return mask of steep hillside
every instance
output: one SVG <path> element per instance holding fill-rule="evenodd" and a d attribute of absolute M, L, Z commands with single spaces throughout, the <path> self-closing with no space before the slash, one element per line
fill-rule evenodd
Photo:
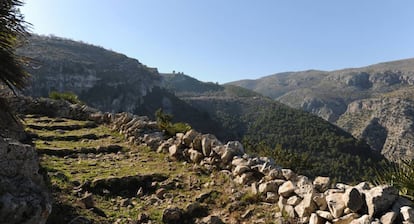
<path fill-rule="evenodd" d="M 414 59 L 407 59 L 398 61 L 382 63 L 366 67 L 339 70 L 330 72 L 318 71 L 310 71 L 290 73 L 281 73 L 255 80 L 233 82 L 232 84 L 248 88 L 260 92 L 292 107 L 311 112 L 353 133 L 355 137 L 361 137 L 367 140 L 373 148 L 380 150 L 388 158 L 393 160 L 401 158 L 414 158 L 409 146 L 414 144 L 413 139 L 409 136 L 413 134 L 410 126 L 405 124 L 414 122 L 411 113 L 403 113 L 397 112 L 408 110 L 413 106 L 410 99 L 399 105 L 400 100 L 412 95 L 414 80 Z M 356 105 L 361 105 L 361 101 L 374 105 L 369 107 L 360 107 L 358 116 L 353 112 Z M 397 134 L 395 127 L 399 129 L 398 133 L 408 133 L 407 137 L 403 137 L 404 144 L 393 139 L 398 139 L 405 135 Z M 378 128 L 384 130 L 378 130 L 372 124 L 373 120 L 381 120 Z M 384 133 L 377 138 L 376 133 Z M 401 120 L 396 114 L 402 115 Z M 374 106 L 376 113 L 372 113 Z M 396 112 L 390 111 L 391 107 Z"/>
<path fill-rule="evenodd" d="M 246 89 L 230 85 L 221 86 L 222 89 L 216 91 L 217 87 L 192 92 L 187 89 L 181 91 L 180 86 L 185 86 L 185 83 L 195 83 L 195 79 L 179 73 L 173 83 L 167 83 L 176 93 L 182 99 L 194 107 L 207 112 L 213 120 L 222 125 L 228 132 L 223 136 L 218 133 L 219 138 L 225 140 L 236 139 L 244 142 L 251 153 L 261 154 L 275 158 L 279 156 L 275 152 L 277 147 L 292 153 L 292 158 L 286 158 L 293 162 L 284 164 L 309 176 L 316 174 L 328 175 L 346 181 L 355 181 L 359 178 L 367 178 L 373 175 L 373 169 L 381 159 L 378 153 L 370 149 L 364 142 L 356 140 L 348 133 L 316 116 L 289 107 Z M 360 167 L 356 170 L 347 170 L 349 166 Z M 202 86 L 203 82 L 197 81 L 197 86 Z M 337 168 L 332 168 L 334 163 Z"/>
<path fill-rule="evenodd" d="M 386 185 L 375 186 L 366 182 L 356 185 L 336 184 L 334 188 L 330 178 L 320 176 L 313 179 L 296 173 L 289 169 L 280 168 L 279 163 L 270 158 L 253 156 L 246 153 L 242 143 L 235 141 L 230 141 L 224 144 L 211 134 L 203 134 L 193 130 L 167 137 L 158 127 L 157 123 L 145 117 L 124 113 L 115 114 L 103 113 L 83 105 L 69 104 L 68 102 L 43 99 L 18 98 L 13 100 L 12 105 L 18 110 L 26 125 L 26 130 L 31 136 L 40 158 L 40 164 L 54 199 L 51 214 L 42 214 L 43 221 L 34 223 L 51 223 L 114 223 L 118 224 L 141 223 L 191 224 L 254 223 L 352 223 L 385 223 L 386 219 L 400 223 L 409 223 L 413 221 L 412 209 L 413 203 L 398 194 L 397 189 Z M 0 222 L 11 221 L 0 216 Z M 6 195 L 0 198 L 4 200 L 11 198 Z M 30 217 L 34 214 L 25 213 L 24 217 Z M 5 212 L 3 204 L 0 215 Z"/>

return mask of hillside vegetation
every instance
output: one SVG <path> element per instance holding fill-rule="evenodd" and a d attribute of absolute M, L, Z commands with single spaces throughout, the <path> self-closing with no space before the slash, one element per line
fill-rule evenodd
<path fill-rule="evenodd" d="M 221 124 L 228 132 L 224 135 L 216 134 L 223 140 L 237 139 L 244 142 L 249 151 L 258 155 L 269 156 L 279 161 L 284 167 L 288 167 L 310 176 L 323 175 L 334 177 L 339 181 L 354 181 L 373 178 L 376 168 L 380 167 L 384 159 L 379 153 L 374 151 L 363 141 L 355 139 L 352 135 L 314 115 L 288 107 L 269 98 L 264 97 L 252 91 L 232 85 L 224 85 L 222 90 L 209 89 L 202 93 L 185 90 L 185 95 L 178 87 L 188 83 L 193 83 L 195 79 L 181 74 L 180 76 L 181 84 L 176 81 L 170 84 L 178 95 L 185 101 L 196 108 L 206 111 L 214 121 Z"/>

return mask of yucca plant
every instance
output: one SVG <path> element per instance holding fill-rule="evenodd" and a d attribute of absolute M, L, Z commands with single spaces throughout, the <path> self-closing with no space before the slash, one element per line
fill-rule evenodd
<path fill-rule="evenodd" d="M 380 170 L 377 170 L 376 181 L 375 179 L 375 184 L 387 184 L 393 186 L 399 190 L 400 194 L 413 200 L 414 200 L 414 161 L 406 160 L 402 160 L 397 163 L 392 163 L 390 162 Z"/>

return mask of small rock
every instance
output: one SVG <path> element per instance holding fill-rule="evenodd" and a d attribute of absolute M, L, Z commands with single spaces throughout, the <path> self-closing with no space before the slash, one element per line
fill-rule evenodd
<path fill-rule="evenodd" d="M 235 178 L 234 181 L 237 183 L 245 185 L 250 184 L 253 182 L 258 180 L 261 179 L 260 173 L 256 172 L 245 172 L 247 173 L 243 173 L 242 175 Z"/>
<path fill-rule="evenodd" d="M 203 206 L 198 202 L 195 202 L 188 204 L 186 208 L 186 215 L 188 215 L 190 217 L 203 217 L 208 215 L 208 208 L 204 206 Z"/>
<path fill-rule="evenodd" d="M 87 192 L 86 192 L 84 196 L 80 199 L 80 201 L 82 205 L 82 207 L 83 207 L 87 209 L 91 208 L 95 206 L 93 196 L 91 193 Z"/>
<path fill-rule="evenodd" d="M 293 218 L 297 217 L 295 211 L 294 207 L 290 205 L 285 205 L 284 207 L 284 211 L 285 211 L 288 217 Z"/>
<path fill-rule="evenodd" d="M 149 216 L 145 213 L 141 213 L 139 214 L 138 214 L 137 218 L 136 223 L 139 224 L 145 223 L 149 221 Z"/>
<path fill-rule="evenodd" d="M 238 165 L 233 171 L 233 175 L 237 176 L 247 172 L 251 170 L 249 166 L 243 165 Z"/>
<path fill-rule="evenodd" d="M 327 204 L 325 196 L 323 193 L 316 193 L 313 198 L 313 200 L 318 208 L 321 210 L 326 210 L 327 208 Z"/>
<path fill-rule="evenodd" d="M 257 182 L 253 182 L 252 184 L 251 182 L 251 190 L 252 194 L 257 195 L 259 192 L 258 187 L 258 183 Z"/>
<path fill-rule="evenodd" d="M 366 214 L 362 216 L 357 219 L 354 219 L 354 220 L 349 223 L 351 224 L 371 224 L 371 219 L 370 221 L 369 215 Z"/>
<path fill-rule="evenodd" d="M 305 195 L 305 196 L 301 202 L 296 206 L 295 205 L 295 210 L 299 217 L 301 218 L 305 217 L 309 217 L 316 209 L 316 207 L 312 199 L 313 195 L 312 193 L 307 194 L 309 195 Z"/>
<path fill-rule="evenodd" d="M 324 219 L 331 221 L 335 218 L 333 216 L 330 212 L 326 211 L 323 211 L 320 210 L 316 211 L 316 214 Z"/>
<path fill-rule="evenodd" d="M 336 224 L 348 224 L 357 219 L 358 217 L 359 219 L 359 215 L 355 213 L 351 213 L 334 220 L 332 221 Z"/>
<path fill-rule="evenodd" d="M 296 175 L 292 170 L 288 169 L 282 169 L 282 173 L 283 177 L 287 180 L 293 180 L 296 176 Z"/>
<path fill-rule="evenodd" d="M 343 194 L 339 193 L 334 193 L 326 196 L 326 199 L 329 210 L 333 216 L 334 218 L 338 218 L 342 216 L 343 213 L 346 206 L 342 198 L 343 196 Z"/>
<path fill-rule="evenodd" d="M 282 171 L 277 169 L 271 169 L 267 174 L 266 176 L 269 180 L 282 179 L 283 177 Z"/>
<path fill-rule="evenodd" d="M 167 192 L 165 188 L 160 188 L 156 190 L 155 195 L 158 197 L 156 198 L 163 199 L 164 199 L 164 194 Z"/>
<path fill-rule="evenodd" d="M 192 144 L 193 145 L 191 145 L 193 149 L 199 152 L 202 152 L 202 136 L 200 135 L 198 135 L 193 139 Z"/>
<path fill-rule="evenodd" d="M 299 204 L 302 200 L 299 196 L 294 195 L 294 196 L 289 197 L 287 201 L 287 204 L 290 205 L 295 206 Z"/>
<path fill-rule="evenodd" d="M 279 195 L 280 195 L 286 198 L 290 197 L 293 193 L 295 189 L 295 188 L 294 184 L 290 181 L 287 181 L 280 186 L 279 187 L 278 191 Z"/>
<path fill-rule="evenodd" d="M 182 209 L 175 207 L 171 208 L 168 208 L 163 211 L 162 221 L 167 224 L 179 224 L 184 223 L 184 217 L 183 215 L 184 213 Z"/>
<path fill-rule="evenodd" d="M 276 203 L 278 201 L 279 195 L 273 192 L 268 192 L 266 193 L 266 197 L 265 201 L 269 203 Z"/>
<path fill-rule="evenodd" d="M 317 213 L 312 213 L 310 217 L 309 224 L 324 224 L 324 223 L 323 219 L 316 214 Z"/>
<path fill-rule="evenodd" d="M 313 184 L 316 190 L 322 193 L 326 191 L 328 188 L 330 184 L 330 178 L 328 177 L 324 177 L 318 176 L 318 178 L 317 176 L 313 182 Z"/>
<path fill-rule="evenodd" d="M 144 188 L 140 187 L 137 192 L 136 195 L 138 197 L 140 197 L 144 195 L 143 189 Z"/>
<path fill-rule="evenodd" d="M 187 131 L 185 135 L 183 137 L 183 142 L 187 147 L 191 147 L 191 144 L 197 135 L 198 135 L 200 134 L 196 131 L 192 129 L 188 131 Z"/>
<path fill-rule="evenodd" d="M 245 153 L 243 145 L 238 141 L 231 141 L 226 144 L 226 146 L 230 149 L 234 149 L 231 151 L 233 151 L 235 155 L 239 155 L 240 156 L 244 154 Z"/>
<path fill-rule="evenodd" d="M 121 207 L 126 207 L 131 204 L 131 203 L 130 199 L 126 198 L 125 199 L 121 199 L 120 204 Z"/>
<path fill-rule="evenodd" d="M 217 216 L 210 215 L 210 216 L 204 218 L 200 221 L 204 224 L 224 224 L 224 222 Z"/>
<path fill-rule="evenodd" d="M 248 209 L 241 217 L 242 219 L 246 219 L 251 217 L 253 214 L 254 209 Z"/>
<path fill-rule="evenodd" d="M 195 163 L 200 163 L 200 162 L 203 158 L 203 154 L 196 150 L 192 149 L 191 148 L 188 152 L 190 156 L 190 160 Z"/>
<path fill-rule="evenodd" d="M 208 137 L 204 136 L 203 136 L 201 141 L 202 151 L 203 155 L 206 156 L 210 156 L 211 154 L 211 141 Z"/>
<path fill-rule="evenodd" d="M 408 206 L 405 206 L 401 208 L 400 213 L 402 214 L 404 221 L 414 223 L 414 210 L 413 208 Z"/>
<path fill-rule="evenodd" d="M 362 208 L 364 201 L 362 196 L 360 192 L 355 188 L 348 188 L 343 195 L 343 199 L 346 206 L 346 207 L 350 209 L 351 211 L 356 212 Z"/>
<path fill-rule="evenodd" d="M 392 212 L 388 212 L 382 216 L 381 216 L 380 220 L 382 224 L 393 224 L 397 217 L 397 213 L 390 211 Z"/>
<path fill-rule="evenodd" d="M 262 182 L 259 186 L 259 193 L 267 194 L 265 193 L 269 192 L 277 192 L 278 186 L 275 182 L 271 181 L 263 183 Z"/>
<path fill-rule="evenodd" d="M 282 196 L 280 196 L 278 202 L 278 206 L 281 211 L 283 211 L 285 206 L 287 205 L 287 199 Z"/>
<path fill-rule="evenodd" d="M 169 147 L 169 155 L 173 158 L 177 159 L 181 159 L 183 155 L 183 150 L 181 149 L 176 145 L 173 145 Z"/>
<path fill-rule="evenodd" d="M 309 194 L 314 194 L 315 192 L 314 187 L 311 181 L 305 176 L 297 176 L 295 180 L 295 186 L 296 186 L 294 191 L 295 193 L 296 194 L 303 198 L 304 197 Z"/>
<path fill-rule="evenodd" d="M 391 207 L 398 197 L 398 191 L 394 188 L 390 186 L 377 186 L 365 193 L 366 197 L 366 201 L 368 209 L 368 215 L 370 215 L 370 217 L 374 217 L 376 215 L 384 212 Z"/>
<path fill-rule="evenodd" d="M 171 144 L 168 142 L 164 142 L 158 147 L 157 152 L 160 153 L 165 153 L 169 152 L 169 147 L 171 147 Z"/>

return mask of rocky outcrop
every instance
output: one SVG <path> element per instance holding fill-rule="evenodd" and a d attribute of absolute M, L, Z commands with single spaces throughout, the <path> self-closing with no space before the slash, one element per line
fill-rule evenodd
<path fill-rule="evenodd" d="M 396 161 L 402 158 L 407 159 L 414 159 L 414 126 L 414 104 L 411 100 L 396 98 L 373 98 L 371 99 L 361 100 L 353 102 L 349 105 L 347 110 L 338 121 L 338 124 L 351 133 L 356 137 L 366 139 L 373 149 L 378 150 L 390 160 Z"/>
<path fill-rule="evenodd" d="M 31 83 L 24 92 L 25 94 L 37 97 L 45 97 L 52 91 L 64 92 L 68 91 L 76 93 L 81 100 L 96 108 L 101 110 L 114 112 L 123 111 L 133 112 L 140 103 L 141 98 L 153 89 L 152 88 L 160 84 L 160 77 L 156 69 L 147 67 L 136 60 L 103 48 L 62 38 L 32 35 L 29 39 L 27 44 L 16 50 L 21 55 L 32 59 L 36 63 L 26 68 L 31 75 Z"/>
<path fill-rule="evenodd" d="M 34 148 L 11 139 L 0 137 L 0 223 L 17 224 L 32 224 L 45 223 L 51 211 L 51 196 L 39 171 L 39 164 L 37 154 Z"/>

